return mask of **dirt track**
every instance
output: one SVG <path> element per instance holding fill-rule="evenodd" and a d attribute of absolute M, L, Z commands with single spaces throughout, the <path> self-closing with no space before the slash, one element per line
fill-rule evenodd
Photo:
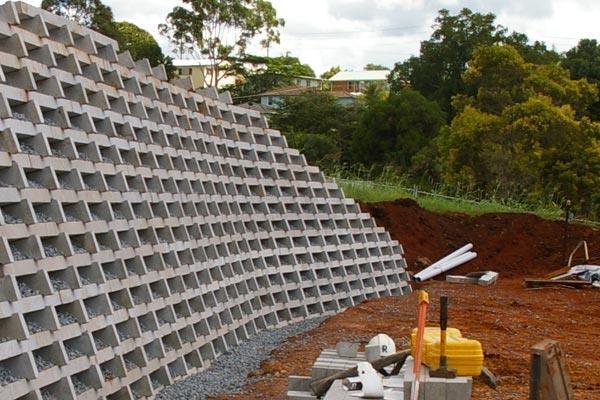
<path fill-rule="evenodd" d="M 448 284 L 442 281 L 426 282 L 420 286 L 429 292 L 432 302 L 428 320 L 435 325 L 438 312 L 436 299 L 443 293 L 450 296 L 450 326 L 460 328 L 464 335 L 482 341 L 486 359 L 485 363 L 500 379 L 497 393 L 476 381 L 473 399 L 526 399 L 528 391 L 529 348 L 539 340 L 549 338 L 559 340 L 563 347 L 577 399 L 600 400 L 600 357 L 598 351 L 600 328 L 600 290 L 551 289 L 527 290 L 522 285 L 523 276 L 541 276 L 561 266 L 564 227 L 561 223 L 542 220 L 534 216 L 519 214 L 492 214 L 474 217 L 457 214 L 440 215 L 423 210 L 410 200 L 362 206 L 363 210 L 371 212 L 381 226 L 385 226 L 397 240 L 403 244 L 410 269 L 414 269 L 414 261 L 421 256 L 434 260 L 471 240 L 480 257 L 453 272 L 467 272 L 482 269 L 493 269 L 501 273 L 497 286 L 487 288 Z M 335 346 L 338 340 L 358 340 L 364 344 L 375 334 L 385 332 L 401 344 L 415 324 L 416 296 L 404 296 L 367 301 L 327 320 L 314 330 L 294 338 L 279 349 L 255 373 L 258 382 L 248 387 L 245 393 L 236 396 L 226 395 L 220 399 L 285 399 L 287 374 L 307 375 L 311 364 L 323 348 Z M 568 247 L 573 247 L 579 240 L 587 239 L 593 258 L 600 256 L 600 232 L 583 226 L 571 226 Z"/>

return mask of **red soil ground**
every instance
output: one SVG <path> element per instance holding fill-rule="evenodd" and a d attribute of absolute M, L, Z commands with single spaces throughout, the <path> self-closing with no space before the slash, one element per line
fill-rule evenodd
<path fill-rule="evenodd" d="M 529 348 L 544 338 L 556 339 L 561 343 L 577 400 L 600 400 L 600 357 L 598 351 L 600 328 L 600 290 L 558 288 L 524 289 L 522 278 L 541 276 L 563 266 L 563 224 L 524 214 L 490 214 L 474 217 L 458 214 L 435 214 L 422 209 L 412 200 L 399 200 L 394 202 L 362 205 L 362 210 L 372 213 L 379 225 L 387 228 L 394 239 L 402 243 L 410 270 L 415 270 L 416 257 L 428 257 L 432 262 L 468 242 L 472 242 L 479 257 L 470 263 L 455 269 L 452 274 L 491 269 L 501 273 L 497 286 L 485 287 L 444 283 L 443 277 L 423 283 L 418 287 L 428 291 L 432 300 L 427 322 L 433 326 L 437 322 L 439 294 L 447 294 L 450 298 L 450 326 L 460 328 L 464 336 L 481 341 L 485 354 L 485 364 L 499 377 L 498 391 L 492 391 L 479 381 L 475 382 L 473 399 L 524 399 L 528 398 Z M 398 343 L 404 343 L 415 323 L 416 297 L 411 295 L 367 301 L 326 320 L 319 327 L 291 339 L 271 355 L 253 375 L 257 382 L 246 387 L 244 393 L 238 395 L 224 394 L 218 399 L 285 399 L 287 375 L 309 375 L 309 368 L 322 349 L 334 347 L 339 340 L 356 340 L 364 344 L 377 333 L 386 332 Z M 567 247 L 570 251 L 579 240 L 587 240 L 593 259 L 600 264 L 600 232 L 585 226 L 571 225 Z"/>

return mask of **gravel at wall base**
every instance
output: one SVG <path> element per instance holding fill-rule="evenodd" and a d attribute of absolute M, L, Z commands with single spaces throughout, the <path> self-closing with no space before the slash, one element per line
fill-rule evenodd
<path fill-rule="evenodd" d="M 156 395 L 156 400 L 205 400 L 210 395 L 239 392 L 246 384 L 248 374 L 259 368 L 261 362 L 269 357 L 270 353 L 289 338 L 314 328 L 322 322 L 325 318 L 314 318 L 277 329 L 259 332 L 246 341 L 224 353 L 206 370 L 183 379 L 164 389 Z"/>

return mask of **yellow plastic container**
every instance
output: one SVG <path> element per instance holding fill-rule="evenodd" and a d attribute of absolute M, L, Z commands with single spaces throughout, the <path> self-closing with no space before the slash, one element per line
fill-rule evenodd
<path fill-rule="evenodd" d="M 479 376 L 483 367 L 483 363 L 484 357 L 482 347 L 479 341 L 463 338 L 460 331 L 455 328 L 448 328 L 446 332 L 447 339 L 446 346 L 446 353 L 449 369 L 455 369 L 458 376 Z M 439 368 L 440 348 L 440 327 L 426 327 L 423 342 L 423 363 L 432 370 Z M 414 329 L 411 336 L 411 350 L 414 358 L 416 344 L 416 335 L 417 329 Z"/>

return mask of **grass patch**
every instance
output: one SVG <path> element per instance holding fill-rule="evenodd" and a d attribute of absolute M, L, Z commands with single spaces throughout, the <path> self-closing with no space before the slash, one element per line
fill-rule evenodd
<path fill-rule="evenodd" d="M 438 212 L 453 212 L 477 215 L 488 213 L 508 213 L 512 212 L 523 213 L 533 213 L 547 219 L 558 219 L 564 217 L 564 211 L 555 205 L 534 205 L 524 204 L 509 200 L 485 199 L 475 200 L 464 197 L 455 197 L 442 193 L 418 191 L 415 197 L 415 191 L 399 184 L 384 184 L 380 182 L 342 179 L 336 179 L 347 196 L 361 202 L 376 202 L 391 201 L 401 198 L 411 198 L 417 201 L 420 206 L 428 210 Z"/>

